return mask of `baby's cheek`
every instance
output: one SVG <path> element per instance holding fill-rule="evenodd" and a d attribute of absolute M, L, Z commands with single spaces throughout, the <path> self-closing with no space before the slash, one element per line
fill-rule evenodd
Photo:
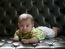
<path fill-rule="evenodd" d="M 19 28 L 20 31 L 22 31 L 22 28 Z"/>
<path fill-rule="evenodd" d="M 28 31 L 31 31 L 33 29 L 29 28 L 28 27 Z"/>

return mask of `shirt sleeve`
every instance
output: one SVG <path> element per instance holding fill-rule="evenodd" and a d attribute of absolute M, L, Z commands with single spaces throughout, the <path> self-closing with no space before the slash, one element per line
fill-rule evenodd
<path fill-rule="evenodd" d="M 38 40 L 42 40 L 46 38 L 44 37 L 46 36 L 43 32 L 43 31 L 37 28 L 36 28 L 34 29 L 33 29 L 35 36 Z"/>
<path fill-rule="evenodd" d="M 17 34 L 18 34 L 19 30 L 17 30 L 14 35 L 14 39 L 13 37 L 14 40 L 19 40 L 19 38 Z"/>

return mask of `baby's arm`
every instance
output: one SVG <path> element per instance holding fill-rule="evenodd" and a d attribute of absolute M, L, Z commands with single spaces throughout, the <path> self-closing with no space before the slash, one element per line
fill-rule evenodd
<path fill-rule="evenodd" d="M 19 38 L 17 34 L 18 32 L 18 30 L 17 30 L 14 35 L 13 40 L 15 41 L 19 41 Z"/>
<path fill-rule="evenodd" d="M 40 41 L 35 37 L 32 37 L 34 38 L 29 39 L 29 43 L 36 43 Z"/>
<path fill-rule="evenodd" d="M 37 29 L 37 33 L 36 31 L 31 39 L 22 39 L 21 41 L 24 43 L 36 43 L 40 41 L 41 40 L 45 39 L 45 35 L 46 36 L 43 32 L 44 31 L 38 30 Z"/>
<path fill-rule="evenodd" d="M 22 39 L 21 41 L 26 44 L 33 43 L 37 43 L 38 42 L 37 38 L 34 37 L 30 39 Z"/>
<path fill-rule="evenodd" d="M 46 37 L 42 36 L 44 34 L 39 34 L 34 37 L 30 39 L 22 39 L 21 41 L 26 44 L 31 43 L 36 43 L 40 41 Z"/>

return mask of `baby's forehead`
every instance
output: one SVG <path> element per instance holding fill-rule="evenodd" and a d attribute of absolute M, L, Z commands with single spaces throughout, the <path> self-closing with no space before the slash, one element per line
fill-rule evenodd
<path fill-rule="evenodd" d="M 22 20 L 17 22 L 21 25 L 24 25 L 27 24 L 25 25 L 32 24 L 32 21 L 28 19 L 26 20 Z"/>
<path fill-rule="evenodd" d="M 27 18 L 28 19 L 19 19 L 18 22 L 21 23 L 28 23 L 32 22 L 31 19 Z"/>
<path fill-rule="evenodd" d="M 22 14 L 19 16 L 19 20 L 30 18 L 29 19 L 33 18 L 32 17 L 32 15 L 28 14 Z"/>

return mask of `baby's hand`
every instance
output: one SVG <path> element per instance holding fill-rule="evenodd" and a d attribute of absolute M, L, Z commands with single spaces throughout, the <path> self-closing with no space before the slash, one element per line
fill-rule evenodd
<path fill-rule="evenodd" d="M 29 43 L 29 40 L 27 39 L 22 39 L 22 41 L 21 39 L 22 43 L 27 44 Z"/>

